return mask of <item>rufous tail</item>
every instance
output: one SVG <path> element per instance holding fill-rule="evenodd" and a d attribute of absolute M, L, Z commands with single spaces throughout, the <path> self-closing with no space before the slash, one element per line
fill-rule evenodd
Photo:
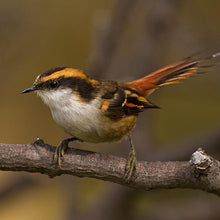
<path fill-rule="evenodd" d="M 199 69 L 206 67 L 210 67 L 209 66 L 205 66 L 201 64 L 204 60 L 205 61 L 215 58 L 220 55 L 220 53 L 217 53 L 213 55 L 204 59 L 196 59 L 192 57 L 188 57 L 180 61 L 167 66 L 147 75 L 147 76 L 144 77 L 134 81 L 126 83 L 127 86 L 135 90 L 140 94 L 145 97 L 146 97 L 151 94 L 154 90 L 161 86 L 169 84 L 177 83 L 181 79 L 187 78 L 188 77 L 192 74 L 194 74 L 198 72 L 198 68 Z"/>

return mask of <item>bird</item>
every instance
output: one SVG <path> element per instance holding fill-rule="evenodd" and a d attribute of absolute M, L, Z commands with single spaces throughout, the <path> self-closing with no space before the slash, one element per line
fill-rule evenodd
<path fill-rule="evenodd" d="M 162 86 L 179 82 L 180 79 L 186 78 L 193 74 L 198 73 L 203 69 L 209 67 L 202 64 L 206 61 L 213 59 L 220 55 L 220 52 L 204 58 L 198 58 L 191 56 L 184 58 L 179 61 L 166 66 L 143 77 L 130 82 L 122 82 L 107 80 L 98 80 L 90 78 L 87 74 L 80 70 L 68 67 L 59 67 L 53 68 L 37 76 L 32 86 L 25 89 L 21 93 L 35 92 L 51 110 L 52 116 L 56 123 L 62 127 L 64 131 L 70 135 L 71 137 L 61 141 L 54 154 L 54 159 L 61 170 L 61 165 L 66 150 L 70 142 L 75 140 L 93 143 L 110 142 L 119 141 L 124 137 L 128 137 L 130 148 L 129 154 L 125 168 L 124 178 L 126 182 L 130 182 L 132 178 L 136 178 L 137 174 L 137 160 L 135 148 L 130 135 L 130 132 L 135 125 L 139 114 L 145 110 L 151 108 L 158 108 L 158 106 L 152 103 L 148 98 L 154 91 Z"/>

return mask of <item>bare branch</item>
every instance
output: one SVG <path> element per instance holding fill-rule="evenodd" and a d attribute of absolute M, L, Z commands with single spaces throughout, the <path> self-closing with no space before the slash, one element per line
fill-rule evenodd
<path fill-rule="evenodd" d="M 199 189 L 220 195 L 220 162 L 209 156 L 199 149 L 193 154 L 190 161 L 178 162 L 138 162 L 138 177 L 134 179 L 128 184 L 124 182 L 124 172 L 126 161 L 126 159 L 111 155 L 76 149 L 68 149 L 65 155 L 65 159 L 62 164 L 62 169 L 59 169 L 57 165 L 53 163 L 53 154 L 55 150 L 55 147 L 44 143 L 40 140 L 39 140 L 33 144 L 0 144 L 0 170 L 36 172 L 45 174 L 51 177 L 67 174 L 82 177 L 90 177 L 100 179 L 117 183 L 122 185 L 126 185 L 133 188 L 147 190 L 165 188 L 186 188 Z"/>

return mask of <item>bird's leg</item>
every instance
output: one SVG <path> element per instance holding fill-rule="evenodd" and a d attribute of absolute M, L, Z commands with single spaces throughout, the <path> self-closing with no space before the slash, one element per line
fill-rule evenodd
<path fill-rule="evenodd" d="M 132 141 L 130 134 L 129 133 L 128 137 L 130 145 L 130 150 L 125 169 L 125 175 L 124 177 L 126 182 L 129 183 L 131 179 L 132 175 L 136 178 L 137 172 L 137 162 L 135 149 L 133 144 Z"/>
<path fill-rule="evenodd" d="M 57 147 L 55 152 L 54 155 L 54 160 L 58 165 L 61 170 L 61 163 L 63 159 L 65 152 L 68 147 L 69 142 L 71 142 L 79 139 L 76 139 L 78 138 L 72 137 L 70 138 L 69 138 L 62 140 L 58 147 Z"/>

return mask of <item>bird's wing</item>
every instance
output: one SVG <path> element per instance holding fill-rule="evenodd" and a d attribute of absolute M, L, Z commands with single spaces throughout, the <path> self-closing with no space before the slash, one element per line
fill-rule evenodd
<path fill-rule="evenodd" d="M 102 96 L 103 102 L 100 108 L 103 113 L 107 116 L 113 119 L 117 119 L 130 115 L 136 115 L 140 112 L 144 110 L 146 108 L 156 108 L 158 107 L 154 105 L 142 96 L 141 96 L 135 91 L 134 90 L 127 87 L 121 86 L 117 86 L 113 92 L 109 93 L 109 92 Z"/>

